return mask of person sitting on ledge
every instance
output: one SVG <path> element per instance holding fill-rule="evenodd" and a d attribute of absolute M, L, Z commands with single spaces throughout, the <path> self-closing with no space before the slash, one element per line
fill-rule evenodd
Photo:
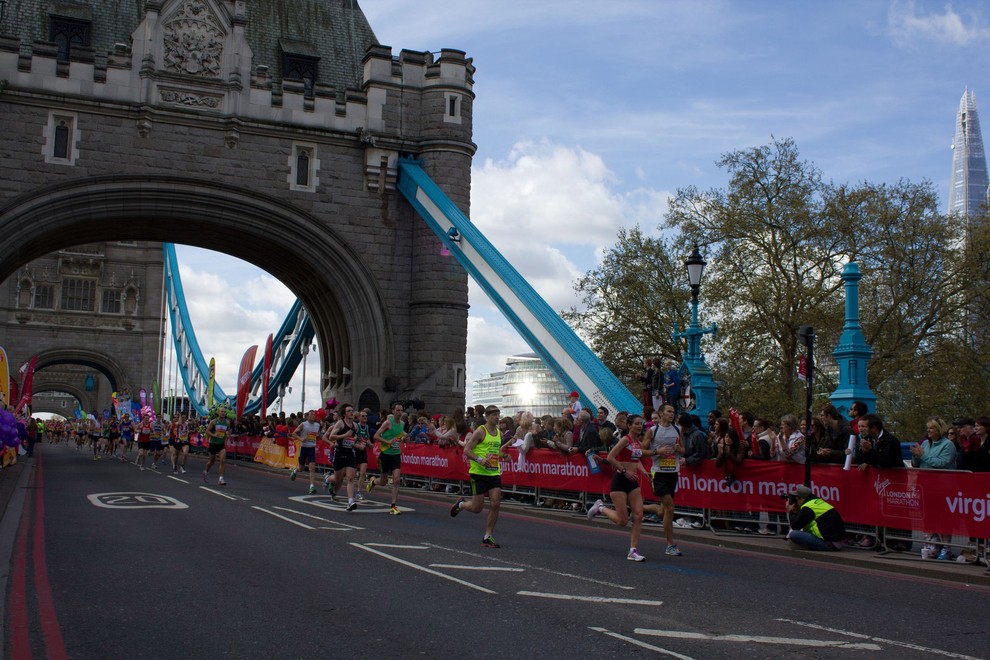
<path fill-rule="evenodd" d="M 838 551 L 846 536 L 843 520 L 837 510 L 830 504 L 815 496 L 809 487 L 802 485 L 794 488 L 785 497 L 790 528 L 787 538 L 792 549 L 820 551 Z"/>

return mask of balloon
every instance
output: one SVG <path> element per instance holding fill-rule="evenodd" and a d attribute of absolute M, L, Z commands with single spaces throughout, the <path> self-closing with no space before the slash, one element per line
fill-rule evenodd
<path fill-rule="evenodd" d="M 318 421 L 321 421 L 327 417 L 327 413 L 326 409 L 319 409 L 315 411 L 315 416 Z"/>
<path fill-rule="evenodd" d="M 326 408 L 333 408 L 339 405 L 339 401 L 335 398 L 331 398 L 326 401 Z"/>

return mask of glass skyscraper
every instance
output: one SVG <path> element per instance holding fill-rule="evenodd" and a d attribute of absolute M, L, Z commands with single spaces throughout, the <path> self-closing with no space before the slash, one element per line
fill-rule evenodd
<path fill-rule="evenodd" d="M 569 392 L 535 353 L 511 356 L 506 362 L 506 369 L 478 379 L 473 383 L 473 403 L 484 405 L 494 404 L 501 408 L 503 415 L 513 415 L 516 411 L 526 410 L 531 412 L 537 417 L 547 414 L 560 417 L 561 412 L 569 403 Z"/>
<path fill-rule="evenodd" d="M 987 204 L 988 184 L 988 173 L 983 141 L 974 93 L 966 88 L 960 102 L 952 147 L 953 153 L 952 174 L 949 192 L 949 214 L 960 218 L 971 218 L 981 214 Z"/>

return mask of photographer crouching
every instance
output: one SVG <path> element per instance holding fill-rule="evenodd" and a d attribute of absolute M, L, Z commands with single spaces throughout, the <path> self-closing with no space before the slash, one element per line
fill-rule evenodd
<path fill-rule="evenodd" d="M 790 527 L 787 538 L 792 549 L 820 551 L 838 551 L 847 535 L 841 516 L 835 508 L 824 500 L 814 496 L 810 488 L 801 484 L 785 495 L 786 506 Z"/>

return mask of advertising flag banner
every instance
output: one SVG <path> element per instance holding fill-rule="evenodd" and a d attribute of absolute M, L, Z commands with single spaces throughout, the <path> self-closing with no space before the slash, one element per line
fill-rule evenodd
<path fill-rule="evenodd" d="M 255 358 L 258 346 L 254 345 L 247 350 L 242 358 L 239 369 L 235 413 L 238 418 L 242 416 L 247 402 L 251 387 L 251 380 Z"/>
<path fill-rule="evenodd" d="M 161 416 L 162 411 L 161 409 L 162 405 L 159 384 L 155 381 L 152 388 L 152 407 L 155 412 L 156 416 Z"/>
<path fill-rule="evenodd" d="M 211 409 L 214 404 L 214 398 L 215 376 L 216 371 L 215 364 L 215 358 L 211 357 L 209 365 L 209 378 L 207 390 L 207 408 Z"/>
<path fill-rule="evenodd" d="M 15 409 L 16 414 L 26 407 L 30 410 L 33 392 L 33 377 L 37 360 L 37 356 L 33 356 L 29 362 L 22 366 L 19 371 L 22 376 L 20 391 L 20 397 Z"/>
<path fill-rule="evenodd" d="M 261 391 L 261 407 L 260 415 L 263 421 L 267 415 L 268 396 L 272 356 L 272 352 L 273 334 L 268 335 L 265 345 L 263 363 Z"/>
<path fill-rule="evenodd" d="M 10 394 L 10 378 L 8 358 L 4 349 L 0 346 L 0 407 L 6 410 L 6 406 L 11 399 Z"/>

